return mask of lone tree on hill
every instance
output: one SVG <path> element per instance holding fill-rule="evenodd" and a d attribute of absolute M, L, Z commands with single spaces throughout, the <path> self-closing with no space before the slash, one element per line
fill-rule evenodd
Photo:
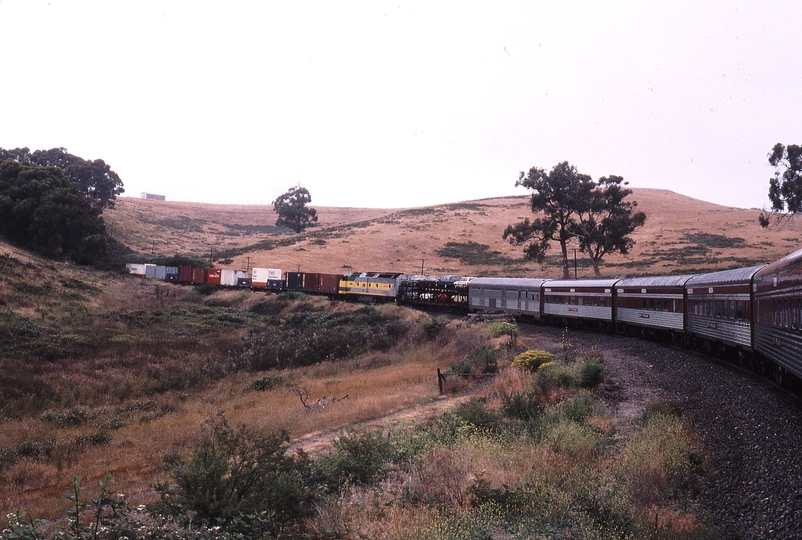
<path fill-rule="evenodd" d="M 772 211 L 776 213 L 776 219 L 777 223 L 790 219 L 798 213 L 802 212 L 802 146 L 792 144 L 785 146 L 778 142 L 768 155 L 768 161 L 775 169 L 774 177 L 770 179 L 769 191 L 768 196 L 772 203 Z M 761 213 L 759 220 L 760 225 L 765 228 L 770 225 L 770 214 Z"/>
<path fill-rule="evenodd" d="M 48 150 L 38 150 L 31 153 L 27 147 L 8 150 L 0 148 L 0 163 L 6 159 L 12 159 L 20 163 L 28 162 L 43 167 L 58 167 L 75 186 L 84 195 L 101 211 L 106 208 L 113 208 L 116 197 L 124 192 L 123 183 L 119 176 L 102 159 L 92 160 L 87 160 L 68 153 L 65 148 L 55 148 Z"/>
<path fill-rule="evenodd" d="M 563 275 L 564 279 L 569 279 L 568 250 L 567 246 L 573 235 L 573 228 L 579 213 L 586 206 L 589 195 L 595 186 L 590 176 L 578 173 L 577 169 L 566 162 L 562 162 L 552 168 L 548 174 L 542 168 L 532 167 L 528 173 L 521 172 L 515 186 L 522 186 L 533 191 L 530 202 L 532 212 L 536 214 L 543 212 L 545 216 L 531 221 L 527 218 L 522 222 L 507 226 L 502 236 L 515 246 L 532 241 L 524 250 L 525 258 L 542 262 L 551 241 L 558 241 L 561 247 Z"/>
<path fill-rule="evenodd" d="M 527 218 L 523 221 L 506 227 L 502 237 L 515 245 L 531 242 L 523 251 L 527 259 L 542 262 L 551 241 L 558 241 L 561 249 L 563 278 L 569 280 L 568 243 L 576 237 L 581 252 L 588 254 L 596 276 L 600 276 L 599 265 L 605 255 L 614 252 L 627 253 L 634 243 L 628 235 L 637 227 L 642 226 L 647 216 L 642 212 L 632 213 L 636 204 L 622 201 L 632 192 L 628 189 L 622 189 L 623 178 L 617 176 L 603 177 L 596 184 L 589 175 L 581 174 L 566 161 L 554 166 L 548 174 L 542 169 L 534 167 L 527 173 L 521 172 L 515 186 L 523 186 L 534 191 L 530 200 L 532 213 L 543 213 L 543 217 L 531 221 Z"/>
<path fill-rule="evenodd" d="M 616 252 L 626 255 L 635 243 L 629 236 L 636 228 L 644 225 L 647 215 L 641 211 L 633 213 L 638 202 L 624 202 L 625 198 L 633 192 L 621 186 L 627 184 L 621 176 L 600 177 L 597 187 L 591 192 L 586 209 L 579 213 L 579 221 L 571 228 L 579 240 L 580 251 L 588 254 L 596 277 L 601 277 L 599 265 L 605 255 Z"/>
<path fill-rule="evenodd" d="M 277 198 L 273 204 L 275 212 L 279 215 L 275 223 L 278 227 L 287 227 L 298 233 L 309 227 L 315 226 L 318 219 L 315 209 L 306 207 L 307 204 L 311 202 L 311 196 L 306 188 L 296 186 L 290 188 L 287 192 Z"/>

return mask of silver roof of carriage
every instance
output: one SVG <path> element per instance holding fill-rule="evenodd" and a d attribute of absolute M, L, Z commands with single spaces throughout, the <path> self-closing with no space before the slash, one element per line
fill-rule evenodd
<path fill-rule="evenodd" d="M 633 287 L 675 287 L 684 286 L 687 281 L 696 275 L 674 275 L 672 276 L 660 276 L 640 277 L 626 278 L 621 280 L 616 284 L 616 288 Z"/>
<path fill-rule="evenodd" d="M 709 285 L 721 285 L 745 283 L 749 283 L 754 275 L 758 271 L 766 265 L 759 265 L 750 267 L 715 272 L 697 275 L 687 281 L 686 287 L 695 287 Z"/>
<path fill-rule="evenodd" d="M 530 287 L 535 288 L 539 287 L 545 282 L 550 280 L 539 278 L 526 278 L 504 277 L 476 277 L 471 279 L 470 284 L 471 287 L 478 286 L 509 286 Z"/>

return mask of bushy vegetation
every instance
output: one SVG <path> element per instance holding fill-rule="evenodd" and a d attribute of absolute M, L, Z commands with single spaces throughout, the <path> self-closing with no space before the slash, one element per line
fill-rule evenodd
<path fill-rule="evenodd" d="M 465 243 L 455 242 L 447 242 L 444 247 L 437 249 L 436 252 L 440 257 L 459 259 L 462 264 L 467 265 L 481 265 L 485 266 L 516 265 L 521 264 L 521 261 L 504 256 L 501 252 L 492 249 L 487 245 L 470 241 Z"/>
<path fill-rule="evenodd" d="M 543 350 L 528 350 L 516 356 L 513 361 L 513 365 L 519 368 L 531 371 L 535 371 L 542 365 L 551 362 L 555 359 L 553 354 Z"/>
<path fill-rule="evenodd" d="M 61 497 L 62 507 L 48 500 L 49 512 L 68 516 L 60 523 L 35 521 L 21 513 L 24 501 L 7 520 L 1 538 L 209 538 L 522 538 L 539 537 L 608 538 L 672 537 L 670 531 L 683 530 L 686 538 L 701 538 L 705 531 L 682 506 L 696 488 L 703 460 L 678 411 L 669 404 L 653 404 L 630 438 L 618 439 L 597 388 L 607 377 L 602 354 L 578 354 L 565 334 L 562 353 L 532 370 L 511 365 L 521 349 L 516 346 L 517 327 L 509 323 L 474 324 L 424 316 L 391 306 L 354 306 L 296 294 L 263 297 L 239 292 L 216 292 L 206 297 L 186 288 L 128 280 L 118 289 L 108 288 L 110 310 L 91 302 L 98 285 L 77 274 L 62 277 L 62 286 L 17 292 L 29 307 L 0 314 L 3 378 L 1 474 L 9 501 L 40 477 L 69 479 L 84 456 L 96 463 L 125 463 L 114 476 L 122 475 L 138 452 L 150 456 L 138 443 L 143 436 L 170 435 L 173 442 L 155 453 L 155 462 L 134 470 L 159 490 L 136 506 L 114 490 L 110 477 L 60 484 L 52 497 Z M 483 389 L 447 413 L 370 429 L 346 428 L 351 422 L 374 417 L 384 409 L 366 409 L 362 416 L 338 416 L 359 401 L 337 393 L 345 378 L 365 384 L 369 377 L 402 361 L 415 364 L 433 356 L 454 365 L 453 372 L 482 378 Z M 309 455 L 291 450 L 285 426 L 309 425 L 328 414 L 341 433 L 326 451 Z M 276 429 L 253 427 L 253 418 L 272 426 L 277 409 L 257 406 L 269 398 L 292 403 L 298 414 L 275 421 Z M 197 435 L 198 413 L 225 407 L 226 416 L 212 414 Z M 427 372 L 402 377 L 423 377 L 434 388 L 434 364 L 426 364 Z M 28 271 L 23 262 L 4 260 L 20 276 Z M 15 281 L 5 281 L 0 292 L 7 299 Z M 392 390 L 378 381 L 374 394 Z"/>
<path fill-rule="evenodd" d="M 329 312 L 320 310 L 300 311 L 278 318 L 271 318 L 266 324 L 252 331 L 232 357 L 233 363 L 241 369 L 254 371 L 311 365 L 316 363 L 346 358 L 371 350 L 385 351 L 392 347 L 411 330 L 412 325 L 392 315 L 388 315 L 372 307 L 363 307 L 349 312 Z"/>

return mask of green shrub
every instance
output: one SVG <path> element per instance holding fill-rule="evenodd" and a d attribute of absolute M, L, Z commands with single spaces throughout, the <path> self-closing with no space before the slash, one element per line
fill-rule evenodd
<path fill-rule="evenodd" d="M 562 364 L 552 364 L 539 369 L 535 381 L 536 386 L 544 391 L 555 388 L 566 388 L 578 386 L 578 375 L 573 367 Z"/>
<path fill-rule="evenodd" d="M 201 285 L 196 286 L 195 289 L 200 295 L 204 296 L 208 296 L 216 293 L 219 289 L 218 285 L 206 283 Z"/>
<path fill-rule="evenodd" d="M 518 328 L 517 324 L 508 322 L 492 322 L 489 326 L 489 333 L 491 338 L 500 337 L 498 336 L 507 335 L 513 337 L 517 336 L 518 332 Z"/>
<path fill-rule="evenodd" d="M 445 317 L 430 317 L 425 319 L 420 323 L 427 337 L 431 339 L 439 335 L 449 322 Z"/>
<path fill-rule="evenodd" d="M 178 457 L 172 456 L 173 481 L 157 485 L 157 490 L 161 495 L 160 501 L 150 507 L 152 512 L 185 520 L 192 516 L 196 523 L 220 526 L 225 530 L 242 534 L 246 537 L 266 537 L 277 533 L 310 512 L 315 493 L 310 478 L 311 467 L 308 458 L 303 454 L 293 457 L 286 454 L 289 437 L 286 432 L 270 433 L 251 429 L 243 425 L 235 429 L 230 426 L 224 417 L 207 420 L 205 435 L 186 464 Z"/>
<path fill-rule="evenodd" d="M 394 452 L 392 442 L 378 431 L 368 431 L 349 434 L 343 434 L 337 439 L 332 442 L 333 450 L 316 461 L 315 465 L 318 472 L 318 476 L 329 491 L 338 491 L 348 482 L 355 484 L 365 485 L 385 475 Z"/>
<path fill-rule="evenodd" d="M 582 388 L 593 389 L 603 382 L 606 376 L 606 370 L 601 361 L 593 359 L 588 359 L 582 366 L 580 370 L 580 385 Z"/>
<path fill-rule="evenodd" d="M 88 445 L 93 446 L 98 446 L 108 444 L 112 440 L 113 436 L 104 430 L 101 430 L 96 432 L 86 434 L 82 434 L 76 437 L 75 441 L 78 446 Z"/>
<path fill-rule="evenodd" d="M 501 411 L 505 417 L 523 420 L 528 422 L 536 419 L 544 414 L 545 408 L 542 399 L 542 395 L 536 391 L 532 390 L 524 393 L 516 393 L 511 395 L 503 394 Z"/>
<path fill-rule="evenodd" d="M 472 396 L 469 401 L 460 405 L 455 412 L 456 416 L 463 421 L 478 428 L 489 429 L 493 428 L 497 420 L 497 414 L 488 409 L 484 400 Z"/>
<path fill-rule="evenodd" d="M 569 420 L 574 422 L 581 423 L 585 422 L 592 414 L 593 410 L 594 401 L 591 395 L 587 393 L 580 393 L 570 401 L 563 405 L 561 412 L 564 417 Z"/>
<path fill-rule="evenodd" d="M 535 371 L 544 363 L 552 362 L 554 358 L 554 355 L 544 350 L 528 350 L 516 356 L 512 363 L 514 366 L 531 371 Z"/>
<path fill-rule="evenodd" d="M 647 420 L 655 416 L 660 415 L 681 418 L 683 414 L 681 407 L 668 401 L 660 400 L 652 401 L 647 405 L 645 412 L 645 417 Z"/>
<path fill-rule="evenodd" d="M 83 409 L 70 409 L 72 410 L 60 411 L 47 411 L 41 415 L 41 420 L 52 423 L 59 427 L 75 426 L 85 423 L 88 419 L 88 413 Z"/>
<path fill-rule="evenodd" d="M 283 377 L 279 376 L 272 376 L 268 375 L 255 380 L 251 384 L 251 388 L 258 391 L 262 391 L 271 389 L 276 387 L 283 383 L 284 381 Z"/>
<path fill-rule="evenodd" d="M 498 355 L 498 351 L 492 347 L 484 347 L 473 352 L 468 355 L 468 360 L 476 370 L 472 370 L 483 374 L 498 373 L 498 363 L 497 359 Z"/>

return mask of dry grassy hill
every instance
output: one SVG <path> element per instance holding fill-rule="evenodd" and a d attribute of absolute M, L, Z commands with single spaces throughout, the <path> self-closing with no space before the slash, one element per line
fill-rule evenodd
<path fill-rule="evenodd" d="M 299 236 L 273 226 L 276 218 L 271 206 L 245 205 L 215 205 L 120 198 L 115 209 L 104 214 L 112 236 L 140 254 L 187 255 L 213 259 L 216 265 L 236 268 L 263 267 L 328 272 L 345 272 L 350 270 L 420 272 L 422 264 L 426 274 L 560 276 L 559 249 L 555 244 L 543 265 L 522 261 L 522 246 L 511 246 L 501 238 L 505 226 L 531 216 L 526 195 L 399 210 L 317 207 L 320 225 Z M 796 220 L 780 228 L 761 229 L 757 222 L 758 210 L 719 206 L 664 190 L 636 189 L 631 197 L 648 216 L 646 225 L 633 235 L 636 244 L 630 256 L 608 256 L 601 270 L 608 276 L 697 272 L 770 262 L 800 248 L 802 221 Z M 589 265 L 580 252 L 577 256 L 577 276 L 593 276 Z"/>

